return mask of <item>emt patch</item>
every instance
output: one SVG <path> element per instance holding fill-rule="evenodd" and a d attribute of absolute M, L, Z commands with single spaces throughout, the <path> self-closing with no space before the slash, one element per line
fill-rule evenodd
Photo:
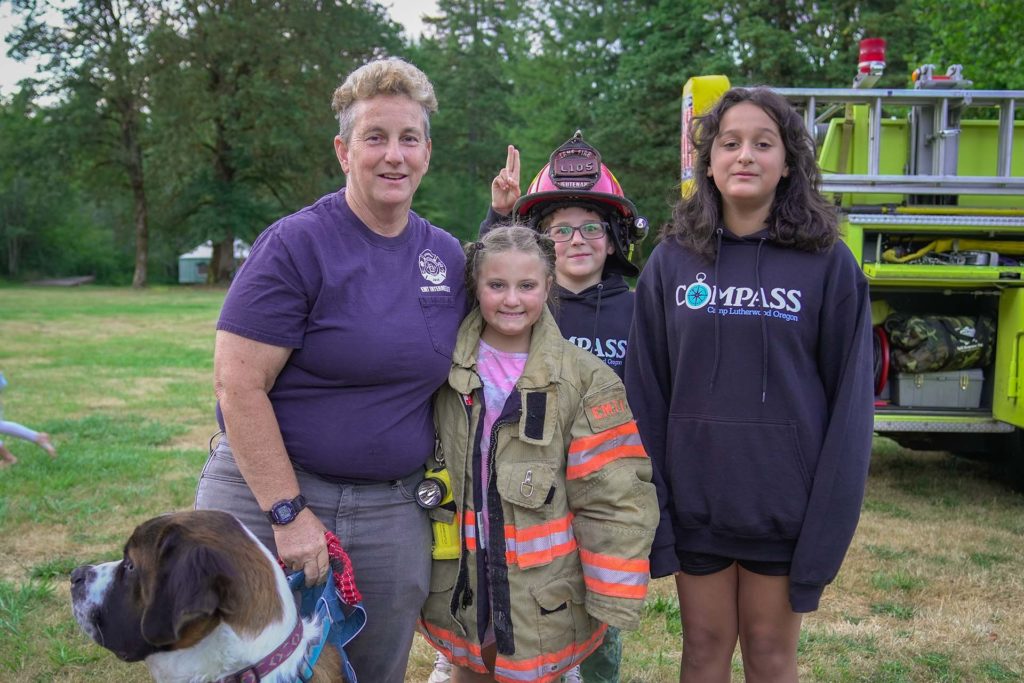
<path fill-rule="evenodd" d="M 627 404 L 624 390 L 621 385 L 612 387 L 584 398 L 584 410 L 592 431 L 599 432 L 619 426 L 631 420 L 632 414 Z"/>

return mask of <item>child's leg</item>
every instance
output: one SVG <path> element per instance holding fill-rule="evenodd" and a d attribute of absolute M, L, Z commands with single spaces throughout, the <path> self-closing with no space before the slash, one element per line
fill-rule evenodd
<path fill-rule="evenodd" d="M 802 618 L 800 614 L 792 611 L 789 601 L 789 581 L 787 576 L 768 576 L 755 573 L 739 566 L 739 634 L 746 682 L 753 683 L 768 681 L 775 683 L 794 683 L 798 680 L 797 647 Z"/>
<path fill-rule="evenodd" d="M 583 662 L 580 667 L 583 681 L 587 683 L 617 683 L 620 679 L 620 667 L 622 648 L 620 630 L 609 625 L 602 643 L 597 650 Z"/>
<path fill-rule="evenodd" d="M 737 567 L 734 563 L 726 568 L 707 575 L 676 574 L 676 582 L 680 605 L 680 612 L 683 631 L 683 648 L 679 683 L 729 683 L 731 676 L 731 663 L 737 640 L 738 631 L 737 616 Z"/>

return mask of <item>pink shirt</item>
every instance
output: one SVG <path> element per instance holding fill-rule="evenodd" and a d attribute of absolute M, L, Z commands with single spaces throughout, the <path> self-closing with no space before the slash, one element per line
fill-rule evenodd
<path fill-rule="evenodd" d="M 481 548 L 486 547 L 488 536 L 487 498 L 486 493 L 490 463 L 490 446 L 491 430 L 495 422 L 500 415 L 509 396 L 513 390 L 525 367 L 528 357 L 526 352 L 516 353 L 500 351 L 481 340 L 478 347 L 477 370 L 483 384 L 484 412 L 483 430 L 481 438 L 481 470 L 479 474 L 484 491 L 482 511 L 478 515 L 478 543 Z"/>

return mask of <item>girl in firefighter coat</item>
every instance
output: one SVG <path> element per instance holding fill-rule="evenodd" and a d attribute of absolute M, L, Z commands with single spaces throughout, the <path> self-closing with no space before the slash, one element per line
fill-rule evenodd
<path fill-rule="evenodd" d="M 525 227 L 498 228 L 467 248 L 467 284 L 477 303 L 461 326 L 448 382 L 435 399 L 435 422 L 452 485 L 461 546 L 458 559 L 433 561 L 430 592 L 420 626 L 429 643 L 448 657 L 456 669 L 453 681 L 549 682 L 584 659 L 600 644 L 607 624 L 630 630 L 638 626 L 649 575 L 648 555 L 658 517 L 656 494 L 651 481 L 651 466 L 641 444 L 620 380 L 601 360 L 563 339 L 546 303 L 555 271 L 552 241 Z"/>

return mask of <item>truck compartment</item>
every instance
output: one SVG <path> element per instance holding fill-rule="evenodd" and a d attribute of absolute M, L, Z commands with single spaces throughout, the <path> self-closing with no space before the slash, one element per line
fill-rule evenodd
<path fill-rule="evenodd" d="M 960 291 L 909 289 L 872 289 L 872 306 L 874 334 L 876 409 L 899 412 L 912 412 L 916 410 L 991 411 L 996 352 L 1000 291 L 992 289 Z M 918 344 L 901 345 L 908 335 L 899 333 L 899 324 L 910 326 L 919 323 L 922 328 L 917 337 L 925 340 Z M 963 353 L 959 358 L 947 345 L 960 343 Z M 944 339 L 950 324 L 955 328 L 952 340 Z"/>

